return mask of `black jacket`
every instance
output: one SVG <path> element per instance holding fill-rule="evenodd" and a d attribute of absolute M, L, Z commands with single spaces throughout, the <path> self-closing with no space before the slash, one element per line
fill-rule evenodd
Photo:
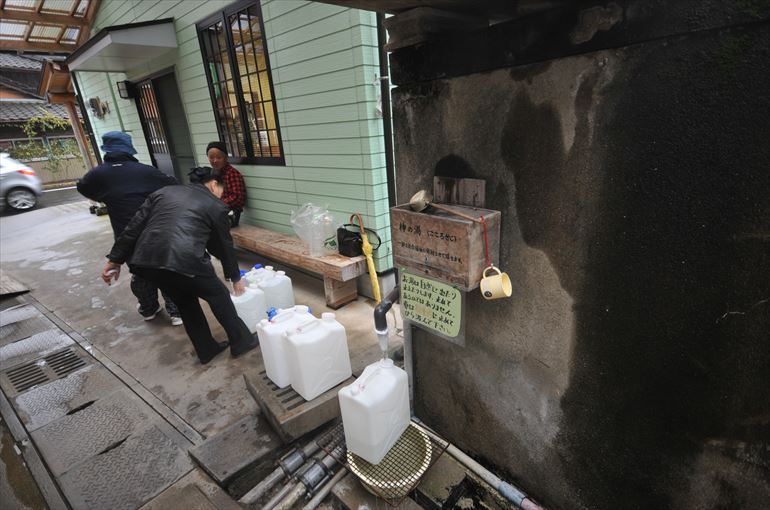
<path fill-rule="evenodd" d="M 191 276 L 210 276 L 215 274 L 210 258 L 209 253 L 220 259 L 225 277 L 234 282 L 240 280 L 240 274 L 229 230 L 228 207 L 205 187 L 199 184 L 166 186 L 150 195 L 116 241 L 107 257 L 118 264 L 126 262 L 132 267 L 163 269 Z"/>
<path fill-rule="evenodd" d="M 179 183 L 176 179 L 163 173 L 156 168 L 138 162 L 135 158 L 128 154 L 120 152 L 113 152 L 105 154 L 104 163 L 95 167 L 78 181 L 77 188 L 82 195 L 92 200 L 105 203 L 108 209 L 111 224 L 115 237 L 117 238 L 143 203 L 149 194 L 165 186 Z"/>

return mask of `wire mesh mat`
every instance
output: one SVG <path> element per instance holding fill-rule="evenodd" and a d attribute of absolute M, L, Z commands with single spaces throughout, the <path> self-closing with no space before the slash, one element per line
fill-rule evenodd
<path fill-rule="evenodd" d="M 417 487 L 424 476 L 448 447 L 448 443 L 414 423 L 410 424 L 382 461 L 375 465 L 346 450 L 343 426 L 341 422 L 317 441 L 320 448 L 330 455 L 344 467 L 358 477 L 366 489 L 392 506 L 397 506 Z"/>

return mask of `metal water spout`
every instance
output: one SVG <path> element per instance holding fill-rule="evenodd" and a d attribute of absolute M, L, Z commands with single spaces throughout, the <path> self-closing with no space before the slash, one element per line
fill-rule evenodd
<path fill-rule="evenodd" d="M 387 318 L 387 313 L 394 303 L 398 301 L 400 294 L 400 288 L 398 285 L 374 308 L 374 316 L 375 330 L 382 353 L 383 360 L 388 357 L 388 344 L 389 340 Z"/>

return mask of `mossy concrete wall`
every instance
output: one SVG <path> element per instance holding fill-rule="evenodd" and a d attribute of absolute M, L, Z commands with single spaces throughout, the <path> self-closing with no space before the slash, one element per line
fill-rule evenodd
<path fill-rule="evenodd" d="M 487 207 L 502 211 L 500 266 L 510 274 L 515 290 L 510 300 L 485 301 L 477 291 L 467 294 L 466 346 L 457 346 L 418 329 L 414 331 L 415 413 L 451 441 L 553 509 L 767 509 L 770 501 L 770 85 L 770 22 L 765 2 L 743 2 L 742 10 L 671 8 L 667 18 L 665 2 L 626 1 L 525 20 L 456 42 L 467 50 L 489 51 L 471 62 L 448 58 L 451 44 L 401 50 L 393 54 L 395 141 L 399 204 L 420 188 L 430 188 L 434 175 L 481 178 L 487 181 Z M 554 25 L 566 39 L 554 43 Z"/>

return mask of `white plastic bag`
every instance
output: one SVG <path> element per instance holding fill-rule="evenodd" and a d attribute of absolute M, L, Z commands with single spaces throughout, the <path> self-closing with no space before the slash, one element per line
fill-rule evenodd
<path fill-rule="evenodd" d="M 337 251 L 336 236 L 336 223 L 334 217 L 330 214 L 326 208 L 310 203 L 306 203 L 296 211 L 292 211 L 290 218 L 291 223 L 294 230 L 300 238 L 308 244 L 310 256 L 322 256 Z"/>

